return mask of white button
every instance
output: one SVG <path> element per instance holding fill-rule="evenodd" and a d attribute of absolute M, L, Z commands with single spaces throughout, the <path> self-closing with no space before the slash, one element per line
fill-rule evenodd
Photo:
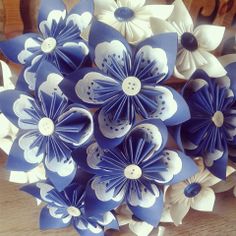
<path fill-rule="evenodd" d="M 40 133 L 45 136 L 49 136 L 53 134 L 54 132 L 55 127 L 53 121 L 49 118 L 45 117 L 41 119 L 38 124 L 38 128 Z"/>
<path fill-rule="evenodd" d="M 125 177 L 128 179 L 134 180 L 139 179 L 142 175 L 142 171 L 141 169 L 138 165 L 132 164 L 130 165 L 129 165 L 125 168 L 124 173 Z"/>
<path fill-rule="evenodd" d="M 67 208 L 67 210 L 68 214 L 74 217 L 79 217 L 81 214 L 81 212 L 78 208 L 71 206 Z"/>
<path fill-rule="evenodd" d="M 47 38 L 42 42 L 41 49 L 44 53 L 49 53 L 53 52 L 57 45 L 57 43 L 55 39 L 51 37 L 50 37 L 48 38 Z"/>
<path fill-rule="evenodd" d="M 134 77 L 130 76 L 125 79 L 124 80 L 122 84 L 122 89 L 126 95 L 130 96 L 134 96 L 138 94 L 140 92 L 141 88 L 141 84 L 140 80 L 136 77 Z"/>
<path fill-rule="evenodd" d="M 217 111 L 217 113 L 216 111 L 212 118 L 212 122 L 216 125 L 215 126 L 219 128 L 222 127 L 222 126 L 224 122 L 224 116 L 222 112 L 221 111 Z"/>

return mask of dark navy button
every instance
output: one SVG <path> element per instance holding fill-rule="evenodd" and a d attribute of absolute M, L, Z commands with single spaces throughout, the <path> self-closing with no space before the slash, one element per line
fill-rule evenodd
<path fill-rule="evenodd" d="M 193 184 L 189 184 L 184 190 L 184 193 L 186 197 L 191 198 L 196 196 L 201 190 L 201 185 L 198 183 L 191 183 Z"/>
<path fill-rule="evenodd" d="M 117 9 L 114 14 L 118 21 L 124 22 L 122 21 L 127 21 L 131 20 L 134 16 L 134 11 L 131 9 L 127 7 L 121 7 Z"/>
<path fill-rule="evenodd" d="M 190 51 L 195 51 L 198 47 L 198 43 L 196 37 L 192 34 L 188 32 L 186 32 L 182 35 L 181 39 L 181 43 L 184 48 Z"/>

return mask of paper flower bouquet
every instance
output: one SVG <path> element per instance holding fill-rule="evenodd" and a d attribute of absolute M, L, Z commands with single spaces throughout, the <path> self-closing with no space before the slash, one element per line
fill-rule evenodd
<path fill-rule="evenodd" d="M 41 1 L 38 18 L 38 32 L 25 34 L 0 43 L 0 48 L 6 58 L 16 63 L 22 64 L 22 70 L 16 83 L 10 82 L 11 76 L 7 65 L 3 64 L 4 84 L 0 93 L 1 128 L 0 133 L 1 147 L 8 155 L 6 167 L 11 173 L 10 181 L 25 184 L 21 190 L 35 197 L 42 206 L 40 217 L 40 226 L 42 230 L 63 228 L 71 225 L 82 236 L 103 236 L 108 229 L 117 230 L 127 224 L 134 235 L 146 236 L 162 222 L 172 222 L 178 226 L 191 208 L 201 211 L 212 211 L 215 203 L 215 193 L 227 190 L 236 186 L 234 175 L 234 164 L 236 152 L 236 54 L 217 58 L 213 52 L 222 41 L 225 28 L 221 26 L 209 25 L 200 25 L 194 28 L 194 24 L 182 0 L 177 0 L 171 5 L 147 5 L 144 0 L 81 0 L 68 12 L 62 0 Z M 177 90 L 169 80 L 172 77 L 182 79 L 181 89 Z"/>

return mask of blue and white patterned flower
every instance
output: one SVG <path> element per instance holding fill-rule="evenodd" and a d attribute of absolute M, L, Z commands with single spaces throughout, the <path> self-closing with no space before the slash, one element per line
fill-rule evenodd
<path fill-rule="evenodd" d="M 94 13 L 98 20 L 109 25 L 113 27 L 117 30 L 126 38 L 129 43 L 136 44 L 141 41 L 153 35 L 151 28 L 150 21 L 150 17 L 157 17 L 161 19 L 166 20 L 171 14 L 174 8 L 174 5 L 145 5 L 145 0 L 134 0 L 136 1 L 128 0 L 94 0 L 95 13 Z"/>
<path fill-rule="evenodd" d="M 53 229 L 64 228 L 72 225 L 79 234 L 81 236 L 104 236 L 104 229 L 117 229 L 118 225 L 116 220 L 114 216 L 111 212 L 107 212 L 103 215 L 99 216 L 88 217 L 86 214 L 84 204 L 84 189 L 81 185 L 73 184 L 69 185 L 63 192 L 59 192 L 50 184 L 43 182 L 38 183 L 34 184 L 23 187 L 22 190 L 30 194 L 39 199 L 47 204 L 41 211 L 40 218 L 40 229 L 45 230 L 49 229 Z"/>
<path fill-rule="evenodd" d="M 222 179 L 226 179 L 226 169 L 229 155 L 232 159 L 235 155 L 236 135 L 236 105 L 235 101 L 236 87 L 235 79 L 236 63 L 231 63 L 225 67 L 227 72 L 227 76 L 220 78 L 211 78 L 203 71 L 196 71 L 183 91 L 184 96 L 190 107 L 191 119 L 179 127 L 181 136 L 186 152 L 193 157 L 198 156 L 203 157 L 205 165 L 212 174 Z"/>
<path fill-rule="evenodd" d="M 189 119 L 189 112 L 188 107 L 182 96 L 173 89 L 162 84 L 165 80 L 169 79 L 172 74 L 175 63 L 175 59 L 177 47 L 177 38 L 175 33 L 163 34 L 158 36 L 154 36 L 143 41 L 132 50 L 128 43 L 122 35 L 111 27 L 100 22 L 94 22 L 91 28 L 89 43 L 92 52 L 93 60 L 98 68 L 86 68 L 80 69 L 63 80 L 60 86 L 64 93 L 74 102 L 83 102 L 88 105 L 101 108 L 95 115 L 96 128 L 95 135 L 100 146 L 107 147 L 115 146 L 121 142 L 124 136 L 131 128 L 135 121 L 137 115 L 143 118 L 159 118 L 167 125 L 177 125 Z"/>
<path fill-rule="evenodd" d="M 84 143 L 89 139 L 93 132 L 93 119 L 91 113 L 83 107 L 76 104 L 70 104 L 66 96 L 63 95 L 57 85 L 63 78 L 59 71 L 49 63 L 45 62 L 37 73 L 36 96 L 34 97 L 22 91 L 16 90 L 8 90 L 0 93 L 0 108 L 5 116 L 20 130 L 14 142 L 10 152 L 7 164 L 7 169 L 15 171 L 27 171 L 31 170 L 43 162 L 46 169 L 47 176 L 60 191 L 71 182 L 75 175 L 77 168 L 71 156 L 71 151 Z"/>
<path fill-rule="evenodd" d="M 198 173 L 182 182 L 169 186 L 166 192 L 166 203 L 170 205 L 170 214 L 176 226 L 177 225 L 182 224 L 182 221 L 191 208 L 196 209 L 194 210 L 209 212 L 213 211 L 215 200 L 215 194 L 212 188 L 212 186 L 220 182 L 222 180 L 212 175 L 206 168 L 205 170 L 203 162 L 200 158 L 196 160 L 198 165 L 199 169 Z M 232 167 L 228 166 L 227 171 L 227 175 L 230 175 L 234 170 Z"/>
<path fill-rule="evenodd" d="M 51 1 L 45 0 L 41 0 L 41 5 L 39 10 L 38 25 L 39 33 L 30 33 L 22 35 L 4 42 L 0 42 L 0 48 L 7 58 L 16 63 L 25 64 L 25 68 L 19 77 L 18 86 L 20 89 L 27 88 L 31 90 L 35 90 L 35 79 L 36 81 L 35 73 L 41 62 L 48 61 L 56 66 L 60 70 L 62 74 L 67 74 L 73 71 L 83 64 L 89 52 L 87 44 L 81 39 L 80 34 L 88 25 L 92 19 L 93 9 L 93 0 L 82 0 L 67 14 L 66 8 L 62 0 L 57 0 Z"/>
<path fill-rule="evenodd" d="M 163 196 L 162 185 L 173 184 L 183 180 L 195 174 L 197 168 L 193 161 L 182 153 L 178 151 L 170 150 L 165 148 L 168 136 L 167 128 L 160 119 L 147 119 L 134 127 L 126 137 L 122 144 L 115 148 L 111 149 L 102 149 L 95 143 L 91 144 L 87 149 L 79 148 L 72 153 L 73 157 L 78 160 L 79 166 L 89 172 L 95 175 L 87 186 L 85 200 L 85 206 L 88 215 L 96 215 L 113 209 L 126 202 L 129 208 L 136 217 L 154 226 L 158 225 L 163 208 Z"/>
<path fill-rule="evenodd" d="M 187 9 L 182 0 L 175 0 L 173 4 L 174 5 L 174 9 L 171 16 L 166 21 L 156 18 L 151 19 L 151 22 L 153 33 L 174 32 L 178 33 L 179 43 L 179 48 L 177 56 L 176 65 L 177 70 L 175 74 L 178 77 L 184 79 L 189 79 L 194 72 L 198 69 L 201 69 L 207 72 L 211 77 L 215 77 L 224 76 L 226 72 L 223 67 L 215 56 L 211 52 L 215 50 L 220 44 L 222 40 L 225 31 L 225 27 L 221 26 L 211 25 L 200 25 L 195 28 L 191 17 Z"/>

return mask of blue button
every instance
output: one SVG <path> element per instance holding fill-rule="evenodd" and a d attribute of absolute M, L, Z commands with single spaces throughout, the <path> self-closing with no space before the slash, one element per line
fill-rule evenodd
<path fill-rule="evenodd" d="M 134 16 L 134 11 L 131 9 L 127 7 L 121 7 L 117 9 L 114 14 L 118 21 L 124 22 L 122 21 L 127 21 L 131 20 Z"/>

